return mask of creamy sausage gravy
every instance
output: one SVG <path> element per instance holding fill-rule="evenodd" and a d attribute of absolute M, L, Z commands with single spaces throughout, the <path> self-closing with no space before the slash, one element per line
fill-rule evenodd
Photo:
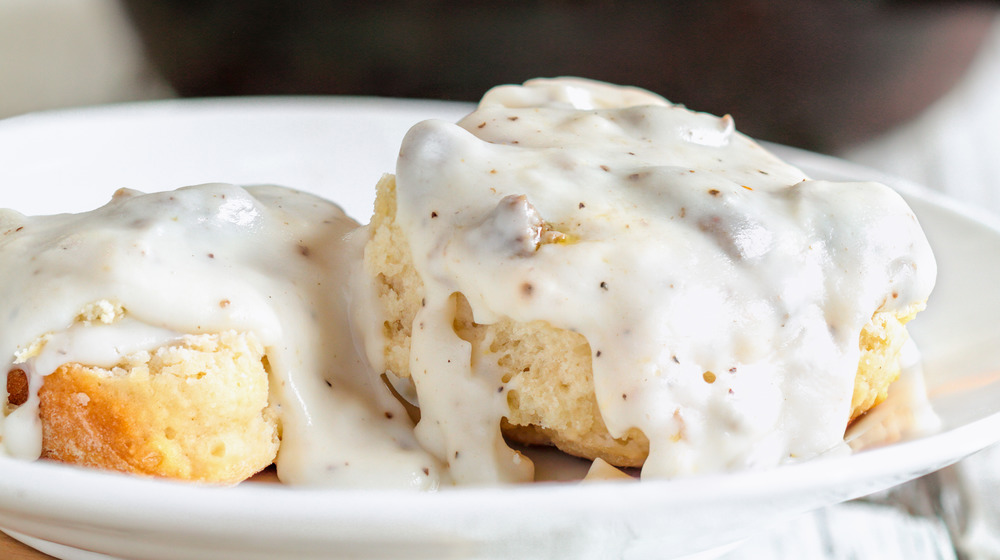
<path fill-rule="evenodd" d="M 185 333 L 254 332 L 264 345 L 271 372 L 271 402 L 277 404 L 283 435 L 277 462 L 278 476 L 288 483 L 436 488 L 440 467 L 414 440 L 410 418 L 355 349 L 349 318 L 352 302 L 365 299 L 351 296 L 352 280 L 364 242 L 356 223 L 333 204 L 312 195 L 274 186 L 241 187 L 212 183 L 153 195 L 121 190 L 107 206 L 84 214 L 29 217 L 10 211 L 0 212 L 0 292 L 17 295 L 0 299 L 2 372 L 17 368 L 28 372 L 30 398 L 2 421 L 2 443 L 6 453 L 30 460 L 42 452 L 37 392 L 45 377 L 66 361 L 111 368 L 126 354 L 171 343 Z"/>
<path fill-rule="evenodd" d="M 505 447 L 496 427 L 505 407 L 502 383 L 487 360 L 472 360 L 468 346 L 453 333 L 449 295 L 461 291 L 481 324 L 505 315 L 519 322 L 542 321 L 583 334 L 590 342 L 598 405 L 611 434 L 617 437 L 636 426 L 652 441 L 642 476 L 667 476 L 769 465 L 823 453 L 842 444 L 859 357 L 859 332 L 877 310 L 901 310 L 926 300 L 936 277 L 935 261 L 914 215 L 895 192 L 880 184 L 815 182 L 734 130 L 733 119 L 692 112 L 645 91 L 562 78 L 494 88 L 459 125 L 433 120 L 415 125 L 403 141 L 397 168 L 397 222 L 407 235 L 416 267 L 426 285 L 427 299 L 415 322 L 410 364 L 423 414 L 416 432 L 426 447 L 451 460 L 452 473 L 461 481 L 522 480 L 529 474 L 520 457 Z M 542 239 L 562 235 L 561 243 Z"/>
<path fill-rule="evenodd" d="M 592 347 L 596 392 L 601 413 L 613 436 L 638 427 L 651 441 L 644 478 L 763 466 L 820 454 L 841 445 L 859 356 L 858 333 L 875 311 L 902 309 L 926 299 L 935 281 L 935 262 L 915 217 L 896 193 L 881 184 L 813 181 L 734 130 L 733 119 L 692 112 L 647 92 L 581 80 L 557 79 L 496 88 L 459 124 L 428 120 L 414 126 L 403 141 L 397 166 L 398 222 L 405 232 L 428 298 L 415 323 L 410 363 L 422 417 L 416 428 L 359 350 L 361 338 L 381 349 L 371 326 L 377 307 L 358 265 L 366 233 L 329 201 L 288 189 L 209 184 L 149 195 L 121 190 L 107 206 L 85 214 L 32 217 L 0 211 L 0 318 L 0 372 L 19 368 L 29 373 L 29 400 L 0 421 L 4 452 L 31 460 L 41 452 L 36 390 L 59 364 L 72 360 L 108 368 L 128 352 L 168 344 L 184 333 L 250 331 L 263 342 L 270 363 L 272 400 L 278 407 L 284 434 L 277 461 L 279 477 L 288 483 L 433 489 L 442 484 L 484 484 L 532 479 L 532 463 L 505 444 L 498 427 L 507 407 L 496 371 L 482 364 L 452 329 L 451 293 L 465 294 L 480 324 L 505 316 L 523 322 L 539 320 L 584 334 Z"/>

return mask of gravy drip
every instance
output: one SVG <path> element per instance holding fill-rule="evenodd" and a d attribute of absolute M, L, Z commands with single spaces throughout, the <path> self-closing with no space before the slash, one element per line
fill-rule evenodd
<path fill-rule="evenodd" d="M 641 475 L 658 477 L 767 466 L 820 454 L 842 445 L 859 357 L 859 333 L 875 312 L 904 310 L 927 299 L 935 281 L 936 263 L 913 213 L 896 193 L 882 184 L 814 181 L 735 130 L 732 118 L 693 112 L 642 90 L 573 79 L 555 79 L 495 88 L 486 94 L 477 110 L 456 124 L 430 120 L 415 125 L 404 138 L 397 166 L 397 216 L 426 289 L 426 304 L 414 321 L 411 369 L 423 414 L 416 433 L 426 447 L 448 462 L 457 481 L 477 483 L 529 479 L 525 461 L 505 446 L 497 426 L 506 409 L 498 369 L 470 356 L 470 347 L 454 333 L 452 293 L 465 295 L 479 324 L 506 316 L 518 322 L 540 321 L 584 334 L 591 345 L 596 396 L 607 429 L 616 437 L 636 427 L 650 439 L 650 453 Z"/>
<path fill-rule="evenodd" d="M 370 287 L 358 282 L 363 231 L 335 205 L 315 196 L 279 187 L 206 184 L 152 195 L 122 189 L 107 206 L 83 214 L 28 217 L 6 209 L 0 213 L 0 292 L 19 296 L 0 298 L 2 373 L 18 368 L 28 373 L 29 399 L 0 422 L 4 453 L 32 460 L 42 452 L 37 392 L 47 375 L 66 361 L 111 368 L 127 353 L 171 343 L 184 333 L 253 332 L 263 342 L 270 370 L 271 402 L 278 412 L 282 439 L 276 463 L 280 480 L 296 484 L 373 487 L 380 486 L 432 489 L 438 486 L 442 469 L 414 440 L 412 422 L 356 348 L 349 320 Z M 78 313 L 97 302 L 123 309 L 123 318 L 81 322 Z M 46 342 L 38 352 L 26 347 L 44 335 Z"/>

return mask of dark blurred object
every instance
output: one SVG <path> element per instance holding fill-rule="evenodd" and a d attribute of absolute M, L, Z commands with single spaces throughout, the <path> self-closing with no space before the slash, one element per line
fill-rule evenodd
<path fill-rule="evenodd" d="M 402 0 L 367 2 L 245 0 L 236 4 L 214 0 L 125 0 L 155 64 L 181 96 L 281 94 L 344 94 L 475 100 L 490 86 L 541 76 L 574 75 L 645 87 L 697 110 L 733 114 L 740 130 L 760 138 L 828 152 L 870 137 L 918 113 L 954 85 L 970 63 L 991 24 L 995 3 L 790 0 L 677 2 L 589 0 L 516 1 L 482 5 L 476 2 Z"/>

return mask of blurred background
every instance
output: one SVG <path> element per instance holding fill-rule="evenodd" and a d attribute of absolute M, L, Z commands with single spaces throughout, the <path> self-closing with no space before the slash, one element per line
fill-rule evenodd
<path fill-rule="evenodd" d="M 0 118 L 49 109 L 178 97 L 265 95 L 367 95 L 476 101 L 489 86 L 543 76 L 574 75 L 644 87 L 696 110 L 733 115 L 739 130 L 758 138 L 836 155 L 925 184 L 987 211 L 1000 212 L 1000 59 L 1000 2 L 975 1 L 825 0 L 769 0 L 682 2 L 591 0 L 516 0 L 492 5 L 452 0 L 321 1 L 115 0 L 0 0 Z M 902 524 L 880 512 L 877 499 L 808 516 L 744 549 L 740 559 L 784 549 L 782 557 L 937 558 L 1000 558 L 1000 474 L 1000 453 L 995 449 L 950 471 L 949 476 L 973 480 L 971 495 L 980 497 L 975 507 L 988 515 L 963 536 L 930 512 L 923 523 Z M 876 556 L 842 548 L 846 541 L 829 538 L 841 520 L 887 538 Z M 933 556 L 907 556 L 906 548 L 889 549 L 897 536 L 903 544 L 921 538 Z M 791 545 L 804 534 L 819 535 L 814 543 Z"/>
<path fill-rule="evenodd" d="M 53 108 L 170 97 L 337 94 L 475 100 L 490 86 L 541 76 L 575 75 L 644 87 L 696 110 L 733 115 L 740 130 L 755 137 L 845 157 L 893 172 L 1000 210 L 1000 196 L 991 184 L 997 170 L 978 164 L 971 146 L 997 145 L 1000 106 L 992 101 L 1000 79 L 1000 39 L 995 20 L 1000 3 L 983 1 L 821 0 L 763 0 L 688 2 L 589 0 L 520 0 L 494 5 L 453 0 L 297 1 L 244 0 L 238 3 L 211 0 L 0 0 L 0 117 Z"/>

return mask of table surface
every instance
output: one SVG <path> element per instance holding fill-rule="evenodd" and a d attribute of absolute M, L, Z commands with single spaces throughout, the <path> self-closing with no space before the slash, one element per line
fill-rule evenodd
<path fill-rule="evenodd" d="M 37 551 L 17 541 L 4 533 L 0 532 L 0 558 L 7 560 L 41 560 L 46 559 L 51 560 L 53 557 Z"/>

